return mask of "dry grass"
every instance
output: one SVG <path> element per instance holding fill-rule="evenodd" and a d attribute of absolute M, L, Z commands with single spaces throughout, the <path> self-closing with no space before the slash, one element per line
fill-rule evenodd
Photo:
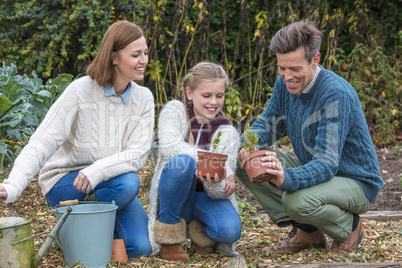
<path fill-rule="evenodd" d="M 273 224 L 266 218 L 257 218 L 252 212 L 244 211 L 244 217 L 242 237 L 236 244 L 237 250 L 244 256 L 249 267 L 292 264 L 343 263 L 359 263 L 402 262 L 402 220 L 377 221 L 371 220 L 364 221 L 365 237 L 362 242 L 360 251 L 356 254 L 347 255 L 342 257 L 331 257 L 326 250 L 319 250 L 315 249 L 305 250 L 297 254 L 272 256 L 261 251 L 262 248 L 273 244 L 281 243 L 290 230 L 286 228 L 280 228 Z M 35 178 L 22 195 L 14 204 L 17 215 L 30 220 L 34 234 L 52 229 L 56 222 L 53 211 L 48 207 Z M 196 255 L 193 250 L 188 243 L 186 246 L 191 258 L 190 262 L 186 265 L 164 261 L 158 257 L 143 257 L 130 259 L 128 263 L 124 264 L 116 262 L 112 262 L 112 267 L 222 267 L 231 259 L 217 254 L 212 254 L 205 256 Z M 40 267 L 64 267 L 64 260 L 62 252 L 52 247 L 42 261 Z M 149 186 L 150 170 L 141 171 L 143 183 L 139 196 L 144 202 L 144 207 L 148 209 L 147 197 Z M 11 216 L 8 206 L 1 202 L 0 207 L 0 217 L 6 217 Z M 34 240 L 37 249 L 46 237 L 42 236 Z"/>

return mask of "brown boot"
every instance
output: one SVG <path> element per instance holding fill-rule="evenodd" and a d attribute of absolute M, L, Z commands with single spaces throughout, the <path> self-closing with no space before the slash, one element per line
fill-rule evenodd
<path fill-rule="evenodd" d="M 160 255 L 163 259 L 171 261 L 177 261 L 185 263 L 189 262 L 189 256 L 180 244 L 186 240 L 186 223 L 184 219 L 180 219 L 180 222 L 176 224 L 169 224 L 158 221 L 155 222 L 154 230 L 155 242 L 161 245 Z"/>
<path fill-rule="evenodd" d="M 297 228 L 293 228 L 289 235 L 288 239 L 281 245 L 279 246 L 274 245 L 269 247 L 263 248 L 263 250 L 272 254 L 287 253 L 294 253 L 310 247 L 310 244 L 316 248 L 327 248 L 326 236 L 322 231 L 318 230 L 314 232 L 310 233 L 305 232 Z"/>
<path fill-rule="evenodd" d="M 167 244 L 163 244 L 161 245 L 160 254 L 161 258 L 166 260 L 187 263 L 189 260 L 189 256 L 187 253 L 180 244 L 175 244 L 171 245 Z"/>
<path fill-rule="evenodd" d="M 203 233 L 202 230 L 202 226 L 200 222 L 194 219 L 190 223 L 187 227 L 187 237 L 191 239 L 195 249 L 196 254 L 205 255 L 210 254 L 214 252 L 214 246 L 217 242 L 211 238 Z"/>
<path fill-rule="evenodd" d="M 358 247 L 363 237 L 364 232 L 362 223 L 363 219 L 359 218 L 359 223 L 355 231 L 351 232 L 350 236 L 344 241 L 343 242 L 339 242 L 334 240 L 331 248 L 329 252 L 330 255 L 341 255 L 353 253 L 357 253 L 358 249 Z"/>

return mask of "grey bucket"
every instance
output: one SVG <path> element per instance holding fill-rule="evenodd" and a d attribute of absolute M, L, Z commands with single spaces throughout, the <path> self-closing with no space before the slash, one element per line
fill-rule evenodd
<path fill-rule="evenodd" d="M 60 230 L 59 235 L 61 241 L 61 245 L 64 255 L 66 266 L 76 265 L 87 266 L 91 268 L 103 268 L 110 264 L 116 214 L 117 206 L 113 203 L 91 203 L 85 204 L 81 204 L 70 206 L 73 210 L 63 226 Z M 55 207 L 55 211 L 58 221 L 63 214 L 67 207 Z"/>

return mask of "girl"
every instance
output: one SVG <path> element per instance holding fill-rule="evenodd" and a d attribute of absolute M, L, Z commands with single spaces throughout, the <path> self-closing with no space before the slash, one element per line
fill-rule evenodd
<path fill-rule="evenodd" d="M 7 203 L 14 202 L 40 169 L 39 184 L 49 206 L 53 207 L 63 200 L 77 199 L 81 201 L 85 199 L 109 202 L 113 200 L 118 207 L 115 226 L 116 239 L 124 239 L 128 256 L 150 255 L 151 251 L 147 229 L 148 218 L 144 209 L 136 196 L 139 190 L 139 178 L 135 173 L 143 168 L 151 148 L 154 119 L 154 99 L 149 89 L 136 84 L 131 80 L 143 80 L 144 71 L 148 61 L 146 40 L 141 29 L 136 24 L 125 21 L 120 21 L 110 26 L 102 40 L 98 53 L 87 69 L 87 75 L 71 83 L 49 110 L 46 116 L 16 160 L 9 176 L 0 186 L 0 199 Z"/>
<path fill-rule="evenodd" d="M 223 68 L 218 64 L 207 62 L 201 62 L 192 68 L 183 79 L 181 90 L 183 97 L 183 102 L 172 100 L 166 104 L 159 117 L 159 155 L 154 177 L 151 184 L 149 221 L 148 228 L 153 254 L 159 254 L 163 259 L 176 261 L 187 262 L 189 257 L 180 244 L 186 240 L 187 236 L 191 239 L 195 246 L 196 252 L 203 254 L 211 253 L 216 248 L 221 253 L 231 256 L 239 254 L 234 250 L 233 243 L 239 239 L 241 234 L 241 223 L 238 213 L 237 203 L 233 195 L 235 186 L 234 179 L 239 141 L 239 135 L 235 128 L 230 125 L 230 121 L 220 113 L 224 103 L 225 90 L 229 83 L 228 78 Z M 225 167 L 227 176 L 220 178 L 215 174 L 203 174 L 197 170 L 198 157 L 196 151 L 205 150 L 211 150 L 210 143 L 216 137 L 218 132 L 222 133 L 219 145 L 215 152 L 229 155 Z M 186 236 L 186 227 L 188 223 L 188 228 Z"/>

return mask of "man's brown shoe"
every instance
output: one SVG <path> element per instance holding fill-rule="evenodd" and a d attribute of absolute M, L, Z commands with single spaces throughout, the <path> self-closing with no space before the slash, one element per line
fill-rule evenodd
<path fill-rule="evenodd" d="M 206 255 L 210 254 L 214 252 L 214 248 L 212 247 L 200 247 L 194 244 L 193 245 L 196 253 L 202 255 Z"/>
<path fill-rule="evenodd" d="M 355 231 L 353 231 L 350 235 L 345 241 L 341 242 L 339 242 L 334 240 L 331 248 L 329 252 L 330 255 L 341 255 L 353 253 L 357 253 L 358 249 L 358 247 L 363 237 L 364 232 L 362 222 L 362 218 L 359 218 L 359 223 Z"/>
<path fill-rule="evenodd" d="M 186 263 L 189 261 L 189 256 L 187 253 L 180 244 L 173 244 L 171 245 L 167 244 L 163 244 L 161 245 L 160 254 L 161 258 L 167 260 L 172 261 L 176 261 Z"/>
<path fill-rule="evenodd" d="M 289 235 L 288 239 L 281 245 L 279 246 L 274 245 L 269 247 L 263 248 L 263 250 L 272 254 L 287 253 L 294 253 L 310 247 L 310 244 L 316 248 L 327 248 L 326 236 L 322 231 L 318 230 L 314 232 L 310 233 L 305 232 L 297 228 L 293 228 Z"/>

